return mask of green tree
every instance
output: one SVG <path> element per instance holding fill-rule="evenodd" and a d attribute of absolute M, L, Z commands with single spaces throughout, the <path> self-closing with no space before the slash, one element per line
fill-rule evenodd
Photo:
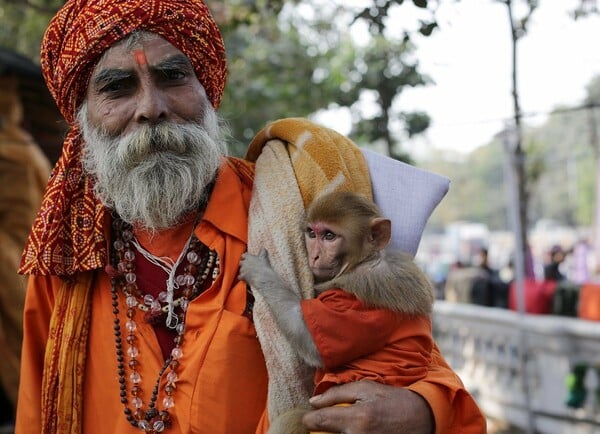
<path fill-rule="evenodd" d="M 61 0 L 0 0 L 0 46 L 12 49 L 23 54 L 39 63 L 40 44 L 46 27 L 53 14 L 65 3 Z"/>
<path fill-rule="evenodd" d="M 248 142 L 268 121 L 283 117 L 307 116 L 327 106 L 337 95 L 343 75 L 338 69 L 344 66 L 346 56 L 352 57 L 352 46 L 349 40 L 342 37 L 332 38 L 333 42 L 320 44 L 311 39 L 311 33 L 331 28 L 323 19 L 311 22 L 312 27 L 307 29 L 308 23 L 303 20 L 293 19 L 293 15 L 286 11 L 266 7 L 261 10 L 256 10 L 250 18 L 231 25 L 224 25 L 223 31 L 228 57 L 228 82 L 220 113 L 229 122 L 234 140 L 231 150 L 233 154 L 242 155 Z M 291 2 L 288 7 L 294 8 Z"/>
<path fill-rule="evenodd" d="M 429 125 L 429 117 L 424 112 L 405 113 L 393 106 L 405 86 L 425 85 L 430 80 L 420 72 L 414 56 L 414 48 L 406 31 L 399 37 L 384 37 L 386 16 L 394 8 L 400 5 L 402 1 L 374 2 L 368 9 L 354 9 L 341 2 L 331 2 L 325 7 L 322 2 L 305 1 L 299 4 L 288 2 L 274 13 L 272 7 L 257 12 L 256 17 L 224 31 L 230 62 L 229 84 L 221 112 L 231 124 L 234 137 L 238 139 L 234 152 L 241 153 L 248 140 L 269 120 L 289 116 L 310 116 L 321 110 L 347 108 L 352 114 L 351 138 L 362 145 L 383 142 L 389 155 L 407 161 L 411 158 L 398 146 L 403 136 L 411 137 L 424 131 Z M 367 45 L 357 43 L 348 33 L 348 27 L 365 23 L 370 32 Z M 376 107 L 375 114 L 366 115 L 359 110 L 368 94 L 374 95 Z M 436 24 L 424 20 L 418 29 L 422 34 L 430 35 Z M 422 8 L 427 7 L 427 2 L 415 1 Z"/>
<path fill-rule="evenodd" d="M 590 110 L 600 103 L 600 76 L 588 85 L 588 95 L 579 105 L 572 107 L 559 106 L 555 108 L 544 123 L 535 127 L 524 125 L 523 137 L 524 151 L 527 155 L 526 174 L 530 188 L 529 219 L 532 223 L 542 219 L 551 219 L 565 225 L 592 227 L 594 220 L 595 195 L 596 169 L 594 129 L 600 129 L 600 114 L 594 110 L 592 118 Z M 497 138 L 467 155 L 458 158 L 447 155 L 437 155 L 419 163 L 429 169 L 447 176 L 452 180 L 450 193 L 433 216 L 431 223 L 437 226 L 443 226 L 455 220 L 466 220 L 484 223 L 494 230 L 503 230 L 509 227 L 506 194 L 504 190 L 505 162 L 501 140 Z"/>
<path fill-rule="evenodd" d="M 431 84 L 430 78 L 421 72 L 415 54 L 415 47 L 411 40 L 415 35 L 430 36 L 437 27 L 434 7 L 429 11 L 430 3 L 426 0 L 412 0 L 412 6 L 429 12 L 419 22 L 416 30 L 410 31 L 406 29 L 390 29 L 389 24 L 389 17 L 399 6 L 404 4 L 404 0 L 379 0 L 361 10 L 354 13 L 354 22 L 364 21 L 368 27 L 371 37 L 370 42 L 359 51 L 354 70 L 356 78 L 354 85 L 347 93 L 346 99 L 355 100 L 349 103 L 354 115 L 354 121 L 351 136 L 360 143 L 383 143 L 388 155 L 396 159 L 412 162 L 408 152 L 401 147 L 402 140 L 422 133 L 430 126 L 430 117 L 424 112 L 407 112 L 399 109 L 398 99 L 405 88 Z M 362 98 L 371 95 L 377 107 L 373 114 L 366 116 L 361 114 L 359 108 Z"/>
<path fill-rule="evenodd" d="M 351 136 L 360 143 L 372 143 L 383 142 L 387 153 L 393 158 L 405 161 L 411 161 L 407 152 L 401 149 L 401 141 L 403 136 L 412 137 L 425 131 L 430 126 L 430 117 L 424 112 L 406 112 L 398 110 L 395 104 L 404 89 L 410 87 L 425 85 L 431 80 L 420 72 L 417 62 L 408 57 L 414 53 L 414 47 L 408 38 L 398 42 L 376 35 L 367 46 L 361 49 L 357 66 L 355 70 L 360 78 L 355 82 L 355 87 L 347 93 L 355 95 L 354 100 L 349 102 L 355 117 Z M 377 107 L 374 115 L 368 116 L 360 115 L 361 96 L 372 94 Z M 344 99 L 349 99 L 347 94 Z"/>

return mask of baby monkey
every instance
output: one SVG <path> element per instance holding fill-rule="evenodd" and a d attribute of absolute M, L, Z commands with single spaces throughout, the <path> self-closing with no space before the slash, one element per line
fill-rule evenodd
<path fill-rule="evenodd" d="M 306 363 L 316 368 L 315 379 L 315 394 L 320 394 L 333 385 L 364 379 L 405 387 L 424 377 L 431 358 L 432 341 L 430 315 L 434 297 L 431 283 L 408 253 L 385 251 L 391 236 L 391 223 L 369 199 L 351 192 L 332 192 L 319 197 L 308 207 L 304 229 L 309 266 L 314 277 L 316 298 L 303 301 L 271 267 L 267 251 L 262 249 L 258 256 L 247 253 L 243 255 L 239 276 L 265 299 L 281 332 Z M 271 423 L 270 434 L 307 433 L 300 420 L 305 409 L 296 409 L 277 418 Z"/>

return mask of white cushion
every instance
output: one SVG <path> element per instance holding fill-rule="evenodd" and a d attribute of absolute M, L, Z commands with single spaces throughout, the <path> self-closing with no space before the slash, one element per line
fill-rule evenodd
<path fill-rule="evenodd" d="M 398 250 L 410 253 L 414 256 L 418 248 L 424 228 L 432 212 L 448 191 L 450 182 L 448 178 L 407 164 L 367 149 L 361 148 L 368 164 L 372 185 L 374 200 L 381 210 L 384 216 L 392 220 L 392 238 L 388 248 L 392 250 Z"/>

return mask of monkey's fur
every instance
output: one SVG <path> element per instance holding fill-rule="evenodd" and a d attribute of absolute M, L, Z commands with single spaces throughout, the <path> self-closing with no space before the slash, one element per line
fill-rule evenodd
<path fill-rule="evenodd" d="M 427 315 L 431 313 L 432 305 L 434 299 L 432 285 L 428 279 L 414 262 L 411 255 L 399 252 L 386 252 L 382 251 L 370 256 L 367 261 L 360 263 L 351 270 L 328 281 L 315 286 L 315 290 L 319 293 L 331 288 L 342 288 L 351 293 L 368 306 L 378 308 L 384 308 L 403 313 Z"/>
<path fill-rule="evenodd" d="M 315 285 L 316 295 L 331 288 L 340 288 L 353 294 L 366 305 L 373 308 L 382 308 L 413 315 L 430 315 L 434 299 L 432 285 L 408 253 L 384 251 L 390 236 L 390 222 L 382 217 L 380 212 L 374 203 L 359 195 L 348 192 L 335 192 L 319 196 L 307 210 L 306 223 L 325 222 L 342 228 L 349 245 L 345 253 L 344 261 L 340 264 L 335 277 Z M 269 306 L 282 333 L 308 365 L 319 368 L 323 366 L 319 352 L 302 317 L 299 298 L 271 267 L 267 252 L 263 249 L 258 256 L 245 253 L 240 268 L 240 277 L 263 296 Z M 301 423 L 302 415 L 310 408 L 294 408 L 272 421 L 268 434 L 303 434 L 308 432 Z"/>

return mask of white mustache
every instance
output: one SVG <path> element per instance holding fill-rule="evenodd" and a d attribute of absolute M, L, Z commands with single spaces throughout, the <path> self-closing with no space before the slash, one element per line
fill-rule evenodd
<path fill-rule="evenodd" d="M 185 155 L 188 151 L 188 144 L 192 142 L 194 136 L 207 135 L 207 132 L 200 126 L 192 124 L 187 124 L 183 125 L 170 123 L 164 123 L 156 125 L 147 125 L 119 139 L 116 149 L 117 153 L 116 157 L 120 159 L 124 166 L 130 168 L 135 166 L 153 154 L 164 152 L 168 152 L 178 155 Z"/>

